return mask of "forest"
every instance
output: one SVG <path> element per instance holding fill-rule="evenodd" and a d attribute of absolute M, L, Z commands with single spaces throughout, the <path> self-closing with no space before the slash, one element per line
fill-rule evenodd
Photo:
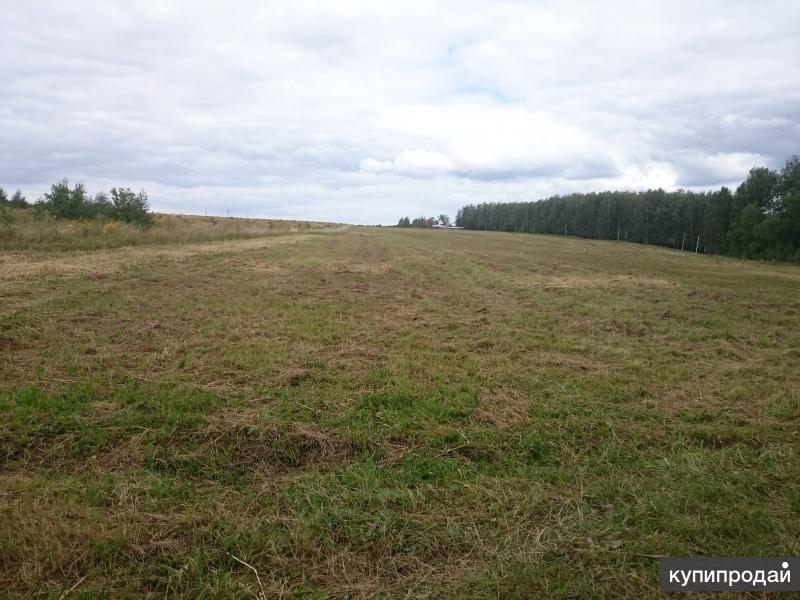
<path fill-rule="evenodd" d="M 733 192 L 725 186 L 713 191 L 698 192 L 681 190 L 669 192 L 662 189 L 642 191 L 609 191 L 555 196 L 535 202 L 487 203 L 465 206 L 457 212 L 456 225 L 467 229 L 549 234 L 624 241 L 669 247 L 686 251 L 728 255 L 753 259 L 800 261 L 800 156 L 792 156 L 780 171 L 758 166 L 750 170 L 747 179 Z"/>

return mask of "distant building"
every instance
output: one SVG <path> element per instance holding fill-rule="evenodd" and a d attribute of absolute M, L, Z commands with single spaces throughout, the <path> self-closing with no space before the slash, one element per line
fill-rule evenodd
<path fill-rule="evenodd" d="M 437 223 L 432 225 L 433 228 L 438 229 L 463 229 L 463 227 L 459 227 L 451 225 L 442 225 Z"/>

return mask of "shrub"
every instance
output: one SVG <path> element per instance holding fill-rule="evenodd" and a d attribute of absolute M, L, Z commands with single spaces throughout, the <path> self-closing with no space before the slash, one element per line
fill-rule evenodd
<path fill-rule="evenodd" d="M 85 186 L 79 182 L 71 189 L 67 179 L 63 179 L 59 182 L 52 185 L 49 193 L 44 194 L 43 199 L 39 201 L 48 212 L 58 219 L 71 219 L 92 218 L 93 214 L 90 200 L 86 193 Z"/>
<path fill-rule="evenodd" d="M 115 219 L 115 207 L 105 192 L 99 192 L 94 197 L 92 202 L 94 215 L 105 217 L 109 219 Z"/>
<path fill-rule="evenodd" d="M 10 225 L 13 223 L 14 219 L 8 206 L 4 203 L 0 203 L 0 225 Z"/>
<path fill-rule="evenodd" d="M 101 217 L 145 227 L 152 225 L 153 221 L 146 192 L 142 191 L 136 194 L 128 188 L 112 188 L 109 196 L 102 191 L 93 197 L 88 195 L 83 184 L 78 182 L 72 189 L 67 179 L 64 179 L 54 185 L 34 206 L 37 215 L 47 212 L 57 219 L 90 219 Z M 18 194 L 22 202 L 27 203 L 18 191 Z"/>
<path fill-rule="evenodd" d="M 135 195 L 129 188 L 112 188 L 111 193 L 111 199 L 114 209 L 114 218 L 124 222 L 138 225 L 144 227 L 152 225 L 153 220 L 149 208 L 149 204 L 146 192 L 142 191 Z"/>
<path fill-rule="evenodd" d="M 9 206 L 13 208 L 28 208 L 31 206 L 18 188 L 9 202 Z"/>

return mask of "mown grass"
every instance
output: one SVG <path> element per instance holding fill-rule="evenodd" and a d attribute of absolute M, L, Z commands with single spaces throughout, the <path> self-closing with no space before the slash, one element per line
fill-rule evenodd
<path fill-rule="evenodd" d="M 136 225 L 100 218 L 84 221 L 55 219 L 47 214 L 38 214 L 32 209 L 6 209 L 6 217 L 0 224 L 0 250 L 39 250 L 43 251 L 104 249 L 152 244 L 181 244 L 185 243 L 219 241 L 320 230 L 334 226 L 329 223 L 267 219 L 253 219 L 234 217 L 206 217 L 190 215 L 154 214 L 154 225 L 145 229 Z"/>
<path fill-rule="evenodd" d="M 4 302 L 0 318 L 0 460 L 0 587 L 10 597 L 73 595 L 77 597 L 504 597 L 656 597 L 658 555 L 798 555 L 800 527 L 798 423 L 800 416 L 800 268 L 684 254 L 624 244 L 525 235 L 356 228 L 296 238 L 296 243 L 221 246 L 213 252 L 188 251 L 165 258 L 155 247 L 131 266 L 123 249 L 103 256 L 97 271 L 62 268 L 73 259 L 53 252 L 49 269 L 15 271 L 0 281 Z"/>

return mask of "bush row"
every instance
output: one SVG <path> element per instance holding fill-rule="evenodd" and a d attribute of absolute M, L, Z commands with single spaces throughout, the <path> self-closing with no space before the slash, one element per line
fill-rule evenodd
<path fill-rule="evenodd" d="M 18 189 L 10 200 L 4 189 L 0 188 L 0 208 L 30 208 L 41 213 L 48 213 L 58 219 L 68 219 L 83 220 L 101 217 L 147 227 L 153 224 L 153 216 L 151 212 L 146 191 L 134 192 L 128 188 L 112 188 L 109 193 L 99 192 L 93 196 L 87 193 L 84 184 L 80 182 L 71 187 L 67 179 L 64 179 L 52 185 L 50 190 L 32 205 L 25 198 Z"/>

